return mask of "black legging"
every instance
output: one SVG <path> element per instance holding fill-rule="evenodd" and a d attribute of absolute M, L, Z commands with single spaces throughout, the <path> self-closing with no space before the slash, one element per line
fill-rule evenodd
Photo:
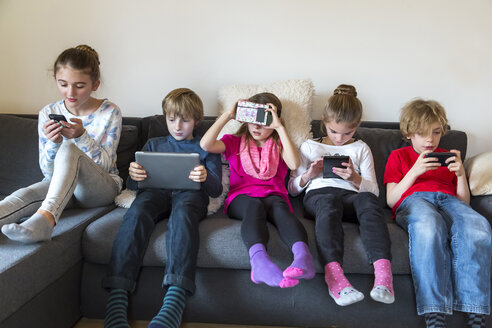
<path fill-rule="evenodd" d="M 300 241 L 307 242 L 307 234 L 304 227 L 294 214 L 290 211 L 289 206 L 282 197 L 275 195 L 270 195 L 266 197 L 252 197 L 245 195 L 239 195 L 233 199 L 229 206 L 227 211 L 229 216 L 235 219 L 242 220 L 241 233 L 243 241 L 248 249 L 255 244 L 260 243 L 266 246 L 269 236 L 267 225 L 267 220 L 277 227 L 280 237 L 285 244 L 291 249 L 294 243 Z"/>
<path fill-rule="evenodd" d="M 371 263 L 379 259 L 386 259 L 391 260 L 389 232 L 377 197 L 373 194 L 369 192 L 363 192 L 359 193 L 339 188 L 330 187 L 326 187 L 309 191 L 304 198 L 304 205 L 307 212 L 315 218 L 315 232 L 320 258 L 323 265 L 331 262 L 336 261 L 342 264 L 343 256 L 343 247 L 344 233 L 342 227 L 342 218 L 349 222 L 359 222 L 360 226 L 359 230 L 364 247 Z"/>

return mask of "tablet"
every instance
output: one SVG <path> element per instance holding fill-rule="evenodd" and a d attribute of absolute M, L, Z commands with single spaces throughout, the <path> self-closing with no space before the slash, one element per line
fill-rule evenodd
<path fill-rule="evenodd" d="M 146 152 L 142 151 L 137 151 L 135 155 L 136 162 L 146 170 L 147 174 L 147 178 L 143 181 L 138 182 L 138 189 L 154 188 L 178 190 L 199 190 L 201 186 L 201 182 L 196 182 L 189 179 L 189 174 L 196 166 L 200 165 L 199 153 Z"/>
<path fill-rule="evenodd" d="M 341 179 L 343 178 L 339 176 L 334 173 L 333 173 L 332 169 L 333 167 L 342 168 L 346 168 L 346 166 L 343 166 L 342 163 L 349 163 L 349 156 L 323 156 L 323 178 L 336 178 Z"/>

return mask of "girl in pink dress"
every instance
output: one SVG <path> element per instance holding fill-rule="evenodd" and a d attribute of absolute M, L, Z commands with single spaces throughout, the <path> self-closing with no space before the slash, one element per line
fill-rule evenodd
<path fill-rule="evenodd" d="M 236 106 L 223 113 L 201 139 L 200 145 L 205 150 L 212 153 L 223 153 L 230 166 L 230 188 L 224 204 L 224 210 L 232 218 L 242 220 L 241 233 L 244 242 L 249 252 L 251 267 L 251 279 L 255 284 L 264 283 L 273 287 L 292 287 L 298 284 L 299 279 L 312 279 L 315 274 L 313 259 L 307 244 L 307 234 L 303 226 L 293 213 L 285 183 L 285 178 L 289 169 L 294 170 L 300 165 L 300 159 L 296 149 L 279 117 L 282 106 L 280 101 L 273 93 L 260 93 L 248 99 L 248 101 L 269 106 L 265 111 L 272 113 L 272 122 L 269 126 L 252 123 L 243 123 L 235 135 L 225 135 L 218 141 L 217 136 L 228 121 L 235 118 Z M 294 260 L 290 266 L 283 271 L 269 258 L 266 249 L 269 236 L 267 226 L 267 220 L 276 226 L 283 241 L 292 251 Z"/>

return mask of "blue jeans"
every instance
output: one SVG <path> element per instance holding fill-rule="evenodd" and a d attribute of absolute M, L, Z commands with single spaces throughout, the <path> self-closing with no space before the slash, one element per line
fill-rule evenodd
<path fill-rule="evenodd" d="M 103 287 L 111 289 L 120 288 L 130 291 L 134 290 L 136 281 L 150 237 L 157 222 L 169 217 L 168 228 L 166 235 L 166 251 L 167 259 L 163 286 L 175 285 L 184 288 L 189 294 L 193 294 L 195 290 L 195 269 L 199 244 L 199 222 L 207 215 L 208 195 L 203 191 L 176 191 L 161 189 L 146 189 L 137 191 L 137 196 L 129 209 L 125 214 L 113 245 L 112 254 L 107 276 L 103 279 Z"/>
<path fill-rule="evenodd" d="M 396 213 L 396 222 L 408 231 L 409 237 L 409 254 L 413 280 L 416 295 L 417 311 L 419 315 L 431 312 L 452 314 L 453 310 L 457 311 L 482 314 L 490 314 L 491 262 L 491 230 L 489 222 L 469 206 L 454 196 L 439 192 L 416 192 L 405 199 L 400 205 Z"/>

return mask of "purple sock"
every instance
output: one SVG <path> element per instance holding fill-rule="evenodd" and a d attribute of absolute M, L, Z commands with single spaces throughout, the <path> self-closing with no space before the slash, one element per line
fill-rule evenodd
<path fill-rule="evenodd" d="M 284 277 L 279 267 L 271 261 L 263 244 L 258 243 L 252 246 L 249 250 L 251 269 L 251 279 L 255 284 L 264 283 L 273 287 L 292 287 L 298 284 L 298 281 L 293 279 L 285 278 Z"/>
<path fill-rule="evenodd" d="M 305 242 L 300 241 L 295 243 L 292 247 L 292 251 L 294 256 L 294 260 L 290 266 L 283 272 L 283 276 L 287 278 L 296 279 L 311 279 L 315 276 L 315 271 L 313 259 L 308 246 Z"/>

